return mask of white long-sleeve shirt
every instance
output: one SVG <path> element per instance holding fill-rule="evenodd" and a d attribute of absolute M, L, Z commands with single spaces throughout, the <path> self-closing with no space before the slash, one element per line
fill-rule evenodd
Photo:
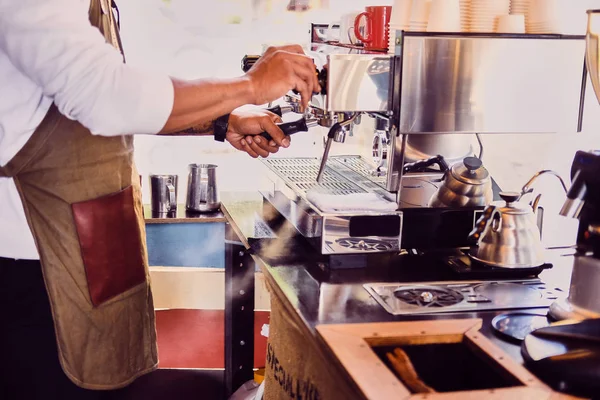
<path fill-rule="evenodd" d="M 161 130 L 172 110 L 174 91 L 170 78 L 166 75 L 145 72 L 123 64 L 120 53 L 105 41 L 99 31 L 90 24 L 88 18 L 89 0 L 0 0 L 0 166 L 6 165 L 29 139 L 53 102 L 64 115 L 81 123 L 94 134 L 107 136 L 129 134 L 153 134 Z M 0 178 L 0 257 L 23 259 L 35 259 L 39 258 L 13 179 Z"/>

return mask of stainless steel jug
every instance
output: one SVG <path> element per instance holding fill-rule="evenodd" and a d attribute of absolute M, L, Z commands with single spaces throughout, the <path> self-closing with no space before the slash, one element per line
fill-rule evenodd
<path fill-rule="evenodd" d="M 177 193 L 178 179 L 177 175 L 150 175 L 151 195 L 151 211 L 154 213 L 168 213 L 177 209 Z"/>
<path fill-rule="evenodd" d="M 188 210 L 196 212 L 214 212 L 220 209 L 220 204 L 216 179 L 216 171 L 217 165 L 211 164 L 190 164 L 188 167 L 189 171 L 188 178 L 188 185 L 186 207 Z"/>
<path fill-rule="evenodd" d="M 470 256 L 474 259 L 495 267 L 512 268 L 532 268 L 541 266 L 544 262 L 544 251 L 535 214 L 531 205 L 518 201 L 522 194 L 516 192 L 503 192 L 499 194 L 504 201 L 494 203 L 486 208 L 483 215 L 476 223 L 476 227 L 470 235 L 470 239 L 478 241 L 478 246 L 471 250 Z"/>
<path fill-rule="evenodd" d="M 465 157 L 462 162 L 455 163 L 445 175 L 444 181 L 437 191 L 432 197 L 429 203 L 430 207 L 479 207 L 489 205 L 493 199 L 492 182 L 489 173 L 482 164 L 481 159 L 474 157 Z"/>

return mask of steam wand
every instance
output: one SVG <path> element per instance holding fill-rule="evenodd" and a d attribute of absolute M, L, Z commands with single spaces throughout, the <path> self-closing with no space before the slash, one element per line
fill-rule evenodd
<path fill-rule="evenodd" d="M 351 117 L 341 122 L 335 123 L 330 129 L 327 136 L 327 141 L 325 147 L 324 152 L 316 179 L 317 183 L 321 183 L 322 177 L 327 163 L 328 157 L 333 140 L 344 136 L 344 128 L 354 122 L 359 114 L 354 112 Z"/>

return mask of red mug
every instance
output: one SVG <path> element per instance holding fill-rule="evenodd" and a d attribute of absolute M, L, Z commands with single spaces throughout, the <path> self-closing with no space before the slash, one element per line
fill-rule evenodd
<path fill-rule="evenodd" d="M 371 49 L 384 50 L 388 48 L 389 32 L 389 25 L 392 8 L 391 6 L 371 6 L 364 8 L 367 10 L 361 13 L 356 16 L 354 24 L 354 33 L 359 40 L 364 43 L 366 49 Z M 364 16 L 366 20 L 366 30 L 365 28 L 366 37 L 362 35 L 359 29 L 361 18 Z"/>

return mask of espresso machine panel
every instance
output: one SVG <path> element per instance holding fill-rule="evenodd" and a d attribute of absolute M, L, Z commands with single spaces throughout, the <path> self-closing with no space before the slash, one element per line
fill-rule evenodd
<path fill-rule="evenodd" d="M 391 82 L 391 64 L 392 58 L 386 55 L 360 54 L 331 54 L 328 58 L 328 70 L 326 111 L 351 112 L 355 111 L 378 112 L 387 112 L 389 108 L 389 90 Z"/>
<path fill-rule="evenodd" d="M 585 42 L 581 36 L 563 36 L 459 34 L 451 35 L 404 32 L 396 49 L 397 59 L 394 80 L 398 87 L 393 102 L 393 110 L 399 113 L 399 132 L 405 134 L 442 133 L 553 133 L 571 132 L 576 130 L 585 48 Z"/>

